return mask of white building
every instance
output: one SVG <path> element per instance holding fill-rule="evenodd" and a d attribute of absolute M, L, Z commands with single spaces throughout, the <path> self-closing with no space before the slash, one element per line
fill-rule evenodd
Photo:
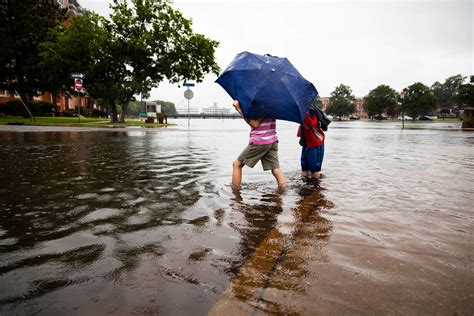
<path fill-rule="evenodd" d="M 146 101 L 146 112 L 148 115 L 148 117 L 157 117 L 157 113 L 161 113 L 161 105 L 154 101 Z"/>
<path fill-rule="evenodd" d="M 195 114 L 196 115 L 200 114 L 199 109 L 190 107 L 188 113 L 188 107 L 186 106 L 184 107 L 179 107 L 176 109 L 178 113 L 178 114 L 182 115 L 186 115 L 191 114 L 191 115 Z"/>
<path fill-rule="evenodd" d="M 205 108 L 202 109 L 202 113 L 206 115 L 229 115 L 231 110 L 230 108 L 220 108 L 218 107 L 216 102 L 214 102 L 213 106 Z"/>

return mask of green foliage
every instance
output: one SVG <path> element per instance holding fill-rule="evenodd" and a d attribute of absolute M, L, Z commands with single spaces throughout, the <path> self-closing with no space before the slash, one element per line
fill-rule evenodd
<path fill-rule="evenodd" d="M 377 115 L 381 115 L 382 113 L 393 114 L 398 103 L 398 95 L 396 91 L 387 85 L 379 85 L 379 86 L 369 92 L 369 93 L 364 99 L 364 108 L 367 112 L 369 117 L 373 117 Z"/>
<path fill-rule="evenodd" d="M 86 117 L 90 117 L 91 112 L 89 108 L 81 106 L 80 109 L 80 115 Z M 77 109 L 76 107 L 76 111 L 77 113 Z"/>
<path fill-rule="evenodd" d="M 456 95 L 459 88 L 467 77 L 463 77 L 460 73 L 459 75 L 452 76 L 446 79 L 442 85 L 440 82 L 435 82 L 431 87 L 434 96 L 435 96 L 438 108 L 443 108 L 452 106 L 453 101 L 453 97 Z"/>
<path fill-rule="evenodd" d="M 64 111 L 60 113 L 61 116 L 68 117 L 73 117 L 77 116 L 77 110 L 73 109 L 65 109 Z"/>
<path fill-rule="evenodd" d="M 436 99 L 429 88 L 423 84 L 418 82 L 408 87 L 403 90 L 404 94 L 401 104 L 400 110 L 405 113 L 414 118 L 414 119 L 420 115 L 428 115 L 432 113 L 436 108 Z"/>
<path fill-rule="evenodd" d="M 11 100 L 2 105 L 0 105 L 0 113 L 11 116 L 29 116 L 20 100 Z"/>
<path fill-rule="evenodd" d="M 98 55 L 99 46 L 103 44 L 107 39 L 101 24 L 102 18 L 98 15 L 87 10 L 83 15 L 72 16 L 67 25 L 60 25 L 50 31 L 47 38 L 39 46 L 41 59 L 40 66 L 43 76 L 43 80 L 48 83 L 47 90 L 53 93 L 61 90 L 64 92 L 75 93 L 73 89 L 73 79 L 70 77 L 71 73 L 85 73 L 84 86 L 87 92 L 89 89 L 88 81 L 90 63 L 99 62 Z"/>
<path fill-rule="evenodd" d="M 457 93 L 453 98 L 454 101 L 461 109 L 467 107 L 474 107 L 474 76 L 470 75 L 470 81 L 469 83 L 460 85 L 458 89 Z"/>
<path fill-rule="evenodd" d="M 316 105 L 317 106 L 321 109 L 323 109 L 323 105 L 322 101 L 319 96 L 319 94 L 314 101 L 314 102 Z"/>
<path fill-rule="evenodd" d="M 157 104 L 161 105 L 161 112 L 167 116 L 173 115 L 177 115 L 178 114 L 174 103 L 160 100 L 156 100 Z"/>
<path fill-rule="evenodd" d="M 131 101 L 128 106 L 126 110 L 126 115 L 127 117 L 132 116 L 137 116 L 142 112 L 143 112 L 145 101 L 142 102 L 138 101 Z M 143 102 L 143 106 L 142 104 Z"/>
<path fill-rule="evenodd" d="M 29 102 L 28 105 L 30 109 L 34 116 L 52 116 L 56 114 L 57 112 L 57 107 L 51 103 L 42 101 L 38 102 Z"/>
<path fill-rule="evenodd" d="M 90 117 L 95 118 L 107 118 L 107 114 L 106 112 L 95 109 L 93 109 L 90 114 Z"/>
<path fill-rule="evenodd" d="M 0 9 L 0 32 L 2 36 L 0 43 L 0 88 L 13 92 L 17 91 L 20 96 L 25 102 L 32 99 L 36 95 L 44 88 L 44 83 L 41 79 L 41 72 L 39 67 L 40 59 L 38 52 L 40 42 L 47 37 L 48 31 L 52 28 L 60 24 L 65 18 L 65 11 L 60 9 L 54 0 L 39 1 L 35 0 L 17 0 L 15 1 L 2 1 Z"/>
<path fill-rule="evenodd" d="M 141 113 L 145 112 L 145 101 L 143 101 L 143 105 L 141 101 L 131 101 L 128 106 L 126 113 L 127 116 L 137 116 Z M 161 105 L 161 113 L 162 113 L 167 116 L 173 115 L 177 115 L 177 111 L 174 103 L 166 101 L 160 100 L 156 100 L 157 105 Z"/>
<path fill-rule="evenodd" d="M 341 118 L 341 117 L 350 115 L 356 111 L 356 107 L 353 102 L 356 98 L 352 95 L 352 91 L 350 87 L 342 84 L 335 88 L 335 89 L 331 94 L 329 101 L 329 105 L 326 110 L 326 114 Z"/>
<path fill-rule="evenodd" d="M 26 110 L 21 100 L 11 100 L 0 106 L 0 113 L 11 116 L 19 116 L 30 117 Z M 48 102 L 44 102 L 40 101 L 41 102 L 31 102 L 27 103 L 30 110 L 34 116 L 54 116 L 57 112 L 57 107 L 52 104 Z"/>
<path fill-rule="evenodd" d="M 110 6 L 112 10 L 109 21 L 91 12 L 73 18 L 70 25 L 66 27 L 59 27 L 51 33 L 47 43 L 42 46 L 43 65 L 44 69 L 54 69 L 54 81 L 63 83 L 70 81 L 67 75 L 71 72 L 82 72 L 86 74 L 84 85 L 87 91 L 111 110 L 113 121 L 117 120 L 116 105 L 120 105 L 122 113 L 127 113 L 126 108 L 136 95 L 145 95 L 165 79 L 173 83 L 189 80 L 200 82 L 209 71 L 218 75 L 219 69 L 214 56 L 218 43 L 200 34 L 193 33 L 191 29 L 191 21 L 183 17 L 179 11 L 172 8 L 168 0 L 134 0 L 130 1 L 114 0 Z"/>

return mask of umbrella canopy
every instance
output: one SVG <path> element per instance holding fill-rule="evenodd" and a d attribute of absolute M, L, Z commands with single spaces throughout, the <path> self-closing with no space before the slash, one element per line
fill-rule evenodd
<path fill-rule="evenodd" d="M 260 55 L 247 52 L 243 52 L 238 54 L 232 62 L 218 78 L 216 82 L 223 87 L 232 98 L 239 101 L 245 118 L 256 119 L 268 117 L 300 123 L 302 122 L 310 104 L 316 97 L 318 93 L 313 84 L 305 79 L 287 59 L 268 55 Z"/>

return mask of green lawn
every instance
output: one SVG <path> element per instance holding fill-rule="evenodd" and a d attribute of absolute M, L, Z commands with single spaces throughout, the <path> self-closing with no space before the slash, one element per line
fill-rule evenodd
<path fill-rule="evenodd" d="M 125 120 L 125 124 L 112 124 L 110 119 L 80 117 L 80 124 L 77 117 L 35 117 L 35 120 L 30 119 L 21 117 L 10 117 L 0 117 L 0 125 L 12 124 L 35 125 L 60 126 L 72 126 L 95 127 L 113 128 L 119 127 L 134 126 L 153 127 L 168 126 L 165 124 L 154 123 L 152 124 L 147 124 L 137 119 L 131 119 Z M 170 125 L 175 125 L 173 124 L 167 124 Z"/>

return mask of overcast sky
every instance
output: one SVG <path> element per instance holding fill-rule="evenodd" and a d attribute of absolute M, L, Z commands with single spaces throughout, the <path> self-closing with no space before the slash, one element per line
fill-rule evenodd
<path fill-rule="evenodd" d="M 473 0 L 428 0 L 328 1 L 274 1 L 264 0 L 242 1 L 227 1 L 175 0 L 173 6 L 193 21 L 193 31 L 220 42 L 216 52 L 217 62 L 223 71 L 238 52 L 247 51 L 260 54 L 269 54 L 288 58 L 304 77 L 315 85 L 321 96 L 329 96 L 336 86 L 342 83 L 350 86 L 356 96 L 363 97 L 372 89 L 381 84 L 389 85 L 398 91 L 416 82 L 430 86 L 436 81 L 444 82 L 447 77 L 458 74 L 466 76 L 474 74 L 473 27 Z M 216 76 L 208 75 L 203 82 L 193 87 L 194 97 L 191 101 L 191 106 L 200 108 L 210 106 L 216 102 L 219 107 L 231 107 L 231 99 L 221 87 L 215 83 Z M 159 99 L 174 102 L 179 108 L 188 104 L 183 95 L 185 89 L 163 82 L 159 88 L 152 90 L 150 100 Z M 107 17 L 110 12 L 108 6 L 111 0 L 79 0 L 82 6 Z"/>

